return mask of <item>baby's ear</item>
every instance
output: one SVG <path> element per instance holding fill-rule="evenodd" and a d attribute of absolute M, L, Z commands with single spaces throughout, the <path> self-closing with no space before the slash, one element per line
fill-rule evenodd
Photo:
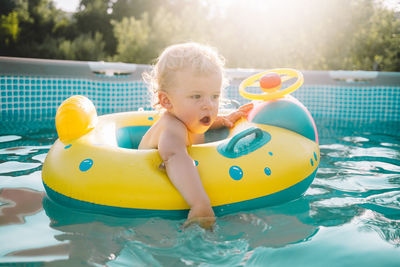
<path fill-rule="evenodd" d="M 158 97 L 160 105 L 164 108 L 166 109 L 170 109 L 172 108 L 172 104 L 166 92 L 160 91 L 158 93 Z"/>

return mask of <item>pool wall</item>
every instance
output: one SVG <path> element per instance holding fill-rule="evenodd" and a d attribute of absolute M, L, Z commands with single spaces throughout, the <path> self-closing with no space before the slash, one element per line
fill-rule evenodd
<path fill-rule="evenodd" d="M 151 67 L 147 65 L 117 63 L 93 62 L 0 57 L 1 117 L 2 122 L 16 122 L 38 120 L 38 121 L 53 120 L 57 109 L 63 100 L 74 94 L 85 95 L 93 101 L 99 114 L 136 110 L 140 108 L 147 110 L 151 109 L 150 95 L 145 84 L 141 78 L 142 73 Z M 400 125 L 400 73 L 393 72 L 347 71 L 302 71 L 305 79 L 304 85 L 292 95 L 299 99 L 309 110 L 315 119 L 331 120 L 336 123 L 347 122 L 370 123 L 375 124 L 386 123 Z M 263 70 L 249 69 L 227 69 L 226 72 L 231 84 L 226 90 L 226 98 L 236 100 L 242 104 L 249 101 L 240 96 L 238 92 L 238 85 L 244 78 Z"/>

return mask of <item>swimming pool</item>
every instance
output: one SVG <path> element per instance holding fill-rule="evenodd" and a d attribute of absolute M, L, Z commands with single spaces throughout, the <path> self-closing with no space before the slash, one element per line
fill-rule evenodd
<path fill-rule="evenodd" d="M 320 138 L 321 160 L 316 179 L 303 197 L 283 205 L 218 217 L 215 231 L 209 232 L 194 226 L 184 231 L 180 228 L 184 220 L 171 220 L 156 218 L 121 218 L 85 213 L 57 205 L 46 198 L 41 180 L 41 168 L 48 149 L 57 137 L 54 125 L 55 110 L 62 100 L 72 94 L 84 94 L 93 100 L 100 114 L 143 108 L 150 109 L 149 98 L 144 85 L 140 80 L 140 73 L 149 66 L 136 65 L 0 58 L 1 113 L 0 142 L 0 265 L 13 265 L 27 263 L 31 266 L 51 265 L 72 266 L 102 265 L 115 266 L 176 266 L 199 265 L 254 266 L 305 266 L 348 266 L 352 265 L 375 266 L 399 266 L 400 256 L 400 74 L 367 72 L 304 72 L 306 84 L 293 94 L 306 105 L 316 120 Z M 227 97 L 243 102 L 236 91 L 238 82 L 257 70 L 228 70 L 233 82 L 227 91 Z"/>

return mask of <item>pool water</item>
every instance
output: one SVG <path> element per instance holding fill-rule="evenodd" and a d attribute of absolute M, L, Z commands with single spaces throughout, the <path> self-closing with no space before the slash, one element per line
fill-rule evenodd
<path fill-rule="evenodd" d="M 171 220 L 159 218 L 122 218 L 86 213 L 60 206 L 49 200 L 45 195 L 41 179 L 41 168 L 47 152 L 57 136 L 52 122 L 34 123 L 2 123 L 0 131 L 0 266 L 14 266 L 29 262 L 28 266 L 189 266 L 213 266 L 217 265 L 240 266 L 400 266 L 400 145 L 399 124 L 384 127 L 385 132 L 376 127 L 345 126 L 325 120 L 316 121 L 320 137 L 321 161 L 316 178 L 304 196 L 284 205 L 237 213 L 218 218 L 213 231 L 207 231 L 195 226 L 182 230 L 183 220 Z"/>

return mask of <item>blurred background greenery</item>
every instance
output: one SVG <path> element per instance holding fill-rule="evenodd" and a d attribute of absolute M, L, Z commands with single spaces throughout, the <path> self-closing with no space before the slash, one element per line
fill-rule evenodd
<path fill-rule="evenodd" d="M 227 61 L 227 67 L 236 68 L 261 68 L 290 67 L 306 70 L 367 70 L 400 71 L 400 9 L 386 7 L 384 1 L 374 0 L 218 0 L 81 0 L 76 12 L 66 12 L 60 9 L 50 0 L 1 0 L 0 55 L 22 57 L 94 61 L 98 60 L 144 64 L 151 64 L 160 52 L 168 45 L 179 42 L 194 41 L 205 43 L 217 48 Z"/>

